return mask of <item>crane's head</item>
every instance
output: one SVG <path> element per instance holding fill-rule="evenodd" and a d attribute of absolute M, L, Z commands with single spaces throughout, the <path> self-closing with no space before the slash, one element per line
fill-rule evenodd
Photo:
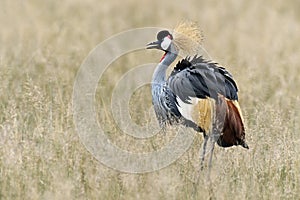
<path fill-rule="evenodd" d="M 158 49 L 162 50 L 166 52 L 172 52 L 177 54 L 180 50 L 182 54 L 190 55 L 194 55 L 198 53 L 198 52 L 201 47 L 201 45 L 203 38 L 201 31 L 196 23 L 187 21 L 179 24 L 175 27 L 171 34 L 169 31 L 165 30 L 158 32 L 157 37 L 157 41 L 149 43 L 147 46 L 147 49 Z"/>
<path fill-rule="evenodd" d="M 172 44 L 173 37 L 171 33 L 168 32 L 170 31 L 164 30 L 159 32 L 158 31 L 157 37 L 157 41 L 149 43 L 147 46 L 147 49 L 157 49 L 162 50 L 166 52 L 169 51 Z"/>

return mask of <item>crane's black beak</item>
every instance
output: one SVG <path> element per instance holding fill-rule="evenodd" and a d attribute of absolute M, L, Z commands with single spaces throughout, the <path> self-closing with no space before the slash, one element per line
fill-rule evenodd
<path fill-rule="evenodd" d="M 158 41 L 154 41 L 156 42 L 152 42 L 148 44 L 147 43 L 146 49 L 161 49 L 160 44 L 162 42 Z"/>

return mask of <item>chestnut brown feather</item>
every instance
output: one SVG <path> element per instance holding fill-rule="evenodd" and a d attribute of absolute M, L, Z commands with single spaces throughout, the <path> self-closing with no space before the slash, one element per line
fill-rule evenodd
<path fill-rule="evenodd" d="M 222 133 L 217 142 L 219 146 L 224 147 L 228 147 L 236 145 L 240 145 L 244 147 L 245 148 L 249 148 L 245 141 L 245 130 L 243 122 L 241 113 L 237 107 L 239 102 L 235 102 L 230 100 L 225 100 L 227 106 L 226 110 L 226 114 Z"/>

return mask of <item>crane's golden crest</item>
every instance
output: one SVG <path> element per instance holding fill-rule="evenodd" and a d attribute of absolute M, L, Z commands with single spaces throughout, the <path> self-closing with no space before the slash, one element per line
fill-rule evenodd
<path fill-rule="evenodd" d="M 189 55 L 192 55 L 197 54 L 201 46 L 203 39 L 202 33 L 198 26 L 195 22 L 186 21 L 180 23 L 175 27 L 173 32 L 174 42 L 177 47 L 183 52 Z"/>

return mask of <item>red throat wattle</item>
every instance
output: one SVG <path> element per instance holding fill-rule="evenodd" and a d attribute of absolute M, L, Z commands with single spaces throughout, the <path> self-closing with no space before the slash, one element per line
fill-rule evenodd
<path fill-rule="evenodd" d="M 161 59 L 160 58 L 160 62 L 164 59 L 167 53 L 165 52 Z"/>

